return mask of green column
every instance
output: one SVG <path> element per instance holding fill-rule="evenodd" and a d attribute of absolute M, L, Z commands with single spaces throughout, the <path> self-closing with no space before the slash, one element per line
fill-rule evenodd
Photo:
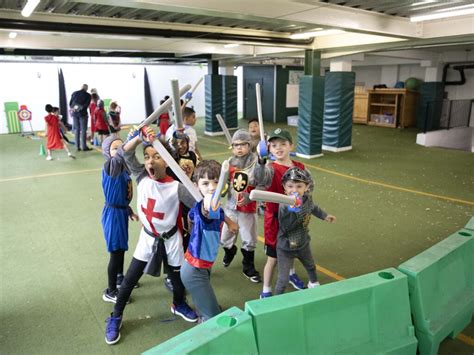
<path fill-rule="evenodd" d="M 321 58 L 321 51 L 309 50 L 305 50 L 304 76 L 305 75 L 314 75 L 319 76 L 320 74 Z"/>
<path fill-rule="evenodd" d="M 216 118 L 216 114 L 222 114 L 223 104 L 222 80 L 222 76 L 215 74 L 209 74 L 204 76 L 205 90 L 205 135 L 211 135 L 221 134 L 222 130 Z"/>

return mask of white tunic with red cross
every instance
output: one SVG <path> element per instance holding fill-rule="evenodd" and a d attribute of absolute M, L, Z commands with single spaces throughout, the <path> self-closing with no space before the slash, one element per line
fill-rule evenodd
<path fill-rule="evenodd" d="M 156 236 L 169 231 L 177 225 L 180 209 L 179 207 L 180 203 L 178 197 L 178 182 L 169 177 L 161 180 L 154 180 L 148 177 L 144 177 L 139 183 L 137 189 L 137 208 L 139 219 L 145 228 Z M 184 260 L 181 231 L 179 227 L 177 231 L 171 238 L 164 240 L 169 265 L 174 266 L 180 266 Z M 152 249 L 155 239 L 146 233 L 143 227 L 133 256 L 139 260 L 147 262 L 151 259 L 153 253 Z"/>

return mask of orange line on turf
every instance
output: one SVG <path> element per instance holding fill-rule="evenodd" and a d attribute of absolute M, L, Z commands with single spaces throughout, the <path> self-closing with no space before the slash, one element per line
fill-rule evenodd
<path fill-rule="evenodd" d="M 474 346 L 474 339 L 466 335 L 461 333 L 455 338 L 471 346 Z"/>
<path fill-rule="evenodd" d="M 369 184 L 376 185 L 404 192 L 408 192 L 420 195 L 446 200 L 448 201 L 461 203 L 469 205 L 474 205 L 474 202 L 440 195 L 433 194 L 415 190 L 392 185 L 370 180 L 356 177 L 334 171 L 309 164 L 305 163 L 304 165 L 315 169 L 321 171 L 338 176 Z"/>

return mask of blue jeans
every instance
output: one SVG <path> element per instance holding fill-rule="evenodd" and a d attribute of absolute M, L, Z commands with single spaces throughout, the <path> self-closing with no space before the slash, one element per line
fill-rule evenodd
<path fill-rule="evenodd" d="M 73 115 L 73 120 L 75 132 L 75 141 L 76 147 L 77 149 L 81 148 L 83 150 L 87 148 L 86 141 L 87 129 L 88 121 L 88 117 L 87 115 L 83 116 L 79 115 L 75 112 Z"/>

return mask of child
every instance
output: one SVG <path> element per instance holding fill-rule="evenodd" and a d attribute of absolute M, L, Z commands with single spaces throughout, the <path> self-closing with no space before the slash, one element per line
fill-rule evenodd
<path fill-rule="evenodd" d="M 99 136 L 99 140 L 102 145 L 102 143 L 104 139 L 104 135 L 106 138 L 109 134 L 109 128 L 108 123 L 107 114 L 104 108 L 104 101 L 100 100 L 95 111 L 95 129 Z"/>
<path fill-rule="evenodd" d="M 198 160 L 196 153 L 189 149 L 189 142 L 190 140 L 188 135 L 182 132 L 176 131 L 170 141 L 170 143 L 176 153 L 176 160 L 177 162 L 189 178 L 192 179 L 193 173 L 196 166 L 197 166 Z"/>
<path fill-rule="evenodd" d="M 311 187 L 313 183 L 310 175 L 306 170 L 294 167 L 287 170 L 282 179 L 283 187 L 287 195 L 296 194 L 302 198 L 302 204 L 297 212 L 293 212 L 285 205 L 280 205 L 278 216 L 279 224 L 277 250 L 278 268 L 278 278 L 275 290 L 276 295 L 283 293 L 289 280 L 289 272 L 295 258 L 299 259 L 308 273 L 309 278 L 308 288 L 312 288 L 319 285 L 316 273 L 316 269 L 310 246 L 310 238 L 308 228 L 311 214 L 327 222 L 332 223 L 336 221 L 336 217 L 331 215 L 326 214 L 323 210 L 313 203 L 311 196 Z"/>
<path fill-rule="evenodd" d="M 251 139 L 251 152 L 255 152 L 260 140 L 261 140 L 259 126 L 258 120 L 257 118 L 253 118 L 248 121 L 248 129 Z"/>
<path fill-rule="evenodd" d="M 105 340 L 107 344 L 114 344 L 119 342 L 123 311 L 134 287 L 141 277 L 149 261 L 153 259 L 157 265 L 161 264 L 160 256 L 162 252 L 166 254 L 169 273 L 173 286 L 173 302 L 171 306 L 171 312 L 180 316 L 187 321 L 196 322 L 198 318 L 196 314 L 185 301 L 185 290 L 180 278 L 180 267 L 184 259 L 179 211 L 180 201 L 190 208 L 196 203 L 191 194 L 182 184 L 168 176 L 166 172 L 167 164 L 151 144 L 146 144 L 144 148 L 144 164 L 139 163 L 135 155 L 135 150 L 142 141 L 151 142 L 156 138 L 151 128 L 143 129 L 140 137 L 137 130 L 130 133 L 129 139 L 116 154 L 122 154 L 128 167 L 137 180 L 137 210 L 142 227 L 137 245 L 131 262 L 121 286 L 113 312 L 107 320 Z"/>
<path fill-rule="evenodd" d="M 109 114 L 108 112 L 109 117 L 108 124 L 110 133 L 118 135 L 118 133 L 121 129 L 121 117 L 120 119 L 121 108 L 117 103 L 116 101 L 112 101 L 109 107 Z"/>
<path fill-rule="evenodd" d="M 243 266 L 243 274 L 252 282 L 258 283 L 262 281 L 259 272 L 255 270 L 254 258 L 257 241 L 257 224 L 256 203 L 249 200 L 249 193 L 254 189 L 255 183 L 252 173 L 257 159 L 256 154 L 250 151 L 251 136 L 245 129 L 239 129 L 234 134 L 232 138 L 232 150 L 233 156 L 229 159 L 230 169 L 230 180 L 232 188 L 229 188 L 228 200 L 225 209 L 226 215 L 239 225 L 242 242 L 241 252 L 243 256 L 242 264 Z M 222 232 L 221 243 L 223 246 L 225 254 L 223 259 L 223 263 L 225 267 L 229 266 L 233 259 L 237 251 L 235 244 L 237 234 L 230 231 L 224 226 Z"/>
<path fill-rule="evenodd" d="M 55 150 L 64 149 L 67 153 L 69 158 L 75 159 L 75 157 L 69 150 L 65 142 L 62 137 L 60 128 L 66 129 L 62 123 L 59 118 L 59 107 L 53 107 L 49 104 L 45 105 L 45 109 L 48 114 L 45 119 L 47 125 L 45 134 L 47 137 L 47 145 L 46 143 L 47 155 L 46 160 L 50 161 L 53 159 L 50 151 Z"/>
<path fill-rule="evenodd" d="M 89 107 L 89 111 L 91 119 L 91 135 L 90 140 L 91 138 L 91 144 L 94 145 L 94 138 L 96 130 L 96 126 L 95 122 L 96 118 L 95 117 L 95 112 L 97 108 L 97 105 L 100 99 L 100 98 L 96 91 L 94 92 L 92 91 L 96 89 L 91 89 L 91 101 Z"/>
<path fill-rule="evenodd" d="M 196 115 L 194 109 L 187 107 L 183 107 L 183 119 L 185 127 L 183 132 L 188 135 L 189 139 L 189 150 L 195 152 L 199 160 L 202 160 L 202 157 L 198 149 L 197 144 L 197 135 L 195 130 L 193 127 L 196 122 Z M 175 123 L 168 128 L 166 135 L 166 140 L 169 141 L 176 130 Z"/>
<path fill-rule="evenodd" d="M 218 251 L 221 226 L 224 220 L 229 229 L 236 233 L 239 227 L 232 220 L 225 216 L 222 209 L 219 210 L 219 219 L 209 219 L 209 202 L 217 186 L 221 168 L 219 163 L 213 160 L 205 160 L 198 165 L 194 174 L 194 180 L 200 191 L 204 195 L 204 200 L 194 205 L 189 214 L 190 226 L 191 234 L 189 246 L 185 254 L 185 261 L 182 266 L 181 271 L 181 278 L 186 288 L 190 293 L 197 310 L 200 314 L 200 321 L 206 321 L 221 312 L 212 287 L 210 283 L 210 275 L 212 266 L 217 256 Z"/>
<path fill-rule="evenodd" d="M 169 112 L 165 112 L 159 116 L 158 123 L 159 128 L 161 136 L 165 136 L 167 131 L 170 125 L 169 122 L 170 115 L 169 117 Z M 169 99 L 169 97 L 168 95 L 163 98 L 165 99 L 160 100 L 160 105 L 162 105 L 165 101 Z"/>
<path fill-rule="evenodd" d="M 271 192 L 284 193 L 281 181 L 282 177 L 289 168 L 295 166 L 304 169 L 304 164 L 290 159 L 290 153 L 293 148 L 293 144 L 291 135 L 288 131 L 277 128 L 269 135 L 269 150 L 275 158 L 275 161 L 271 162 L 266 166 L 263 160 L 259 159 L 254 171 L 255 178 L 259 185 L 265 186 L 266 190 Z M 264 298 L 272 296 L 271 280 L 273 271 L 277 261 L 277 255 L 276 250 L 278 229 L 279 225 L 278 218 L 278 204 L 267 202 L 264 214 L 264 226 L 265 252 L 267 256 L 267 261 L 264 268 L 263 283 L 263 290 L 259 297 Z M 294 266 L 290 270 L 289 282 L 295 289 L 302 289 L 305 287 L 303 283 L 296 274 Z"/>
<path fill-rule="evenodd" d="M 110 254 L 108 269 L 108 288 L 103 292 L 103 301 L 117 303 L 118 287 L 123 279 L 123 273 L 124 255 L 128 248 L 128 219 L 138 220 L 138 216 L 133 211 L 129 205 L 133 196 L 133 187 L 129 171 L 122 155 L 117 154 L 117 150 L 123 143 L 121 139 L 115 136 L 108 136 L 102 144 L 102 151 L 106 160 L 102 172 L 102 183 L 105 199 L 105 204 L 103 210 L 101 219 L 107 250 Z"/>

